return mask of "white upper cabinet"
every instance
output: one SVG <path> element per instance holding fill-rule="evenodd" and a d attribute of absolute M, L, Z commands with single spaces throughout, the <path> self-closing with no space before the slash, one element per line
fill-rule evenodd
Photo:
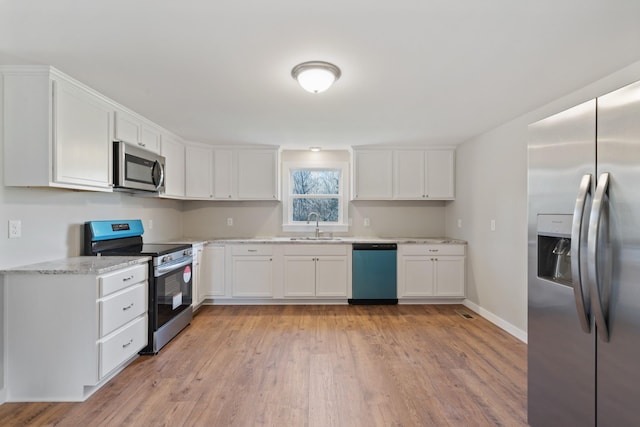
<path fill-rule="evenodd" d="M 237 198 L 243 200 L 279 200 L 278 169 L 278 152 L 274 149 L 243 149 L 238 151 L 237 186 L 238 184 Z"/>
<path fill-rule="evenodd" d="M 127 142 L 158 154 L 160 153 L 161 131 L 152 125 L 144 123 L 142 119 L 140 119 L 129 113 L 122 110 L 116 110 L 115 115 L 115 139 L 121 141 Z"/>
<path fill-rule="evenodd" d="M 185 195 L 185 143 L 167 135 L 162 135 L 161 146 L 161 155 L 165 157 L 165 193 L 161 196 L 172 198 L 183 198 Z"/>
<path fill-rule="evenodd" d="M 274 148 L 234 148 L 210 146 L 196 143 L 186 143 L 185 147 L 186 151 L 185 163 L 186 197 L 190 199 L 209 200 L 275 200 L 279 199 L 278 186 L 278 151 Z"/>
<path fill-rule="evenodd" d="M 213 195 L 214 199 L 230 200 L 234 198 L 233 183 L 233 173 L 234 169 L 233 164 L 233 151 L 230 149 L 225 149 L 215 148 L 213 151 Z"/>
<path fill-rule="evenodd" d="M 394 198 L 413 200 L 417 199 L 444 200 L 455 198 L 454 171 L 454 164 L 455 158 L 453 149 L 444 149 L 422 150 L 404 149 L 394 151 Z"/>
<path fill-rule="evenodd" d="M 452 200 L 455 196 L 455 150 L 451 148 L 441 148 L 427 149 L 413 147 L 398 149 L 367 148 L 363 149 L 354 148 L 353 195 L 354 200 Z"/>
<path fill-rule="evenodd" d="M 392 150 L 382 149 L 368 149 L 366 150 L 354 150 L 354 156 L 353 189 L 352 194 L 354 200 L 379 200 L 392 199 L 393 195 L 393 188 L 392 184 L 393 172 L 393 157 Z"/>
<path fill-rule="evenodd" d="M 56 187 L 100 191 L 112 191 L 112 168 L 113 104 L 96 92 L 50 67 L 35 66 L 31 67 L 0 67 L 3 80 L 4 169 L 6 186 Z"/>
<path fill-rule="evenodd" d="M 213 160 L 213 150 L 209 147 L 187 143 L 185 147 L 186 162 L 185 173 L 185 177 L 186 183 L 185 194 L 187 198 L 206 199 L 213 198 L 212 164 Z"/>

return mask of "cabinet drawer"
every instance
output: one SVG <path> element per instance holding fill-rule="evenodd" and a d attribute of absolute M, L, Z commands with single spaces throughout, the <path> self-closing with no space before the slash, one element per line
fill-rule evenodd
<path fill-rule="evenodd" d="M 144 315 L 131 323 L 126 327 L 107 337 L 99 343 L 100 365 L 100 378 L 104 377 L 115 368 L 133 356 L 147 344 L 147 316 Z"/>
<path fill-rule="evenodd" d="M 328 255 L 334 255 L 338 256 L 342 255 L 346 255 L 351 248 L 351 245 L 343 244 L 322 244 L 318 245 L 306 244 L 294 244 L 284 246 L 284 255 L 313 255 L 317 256 Z"/>
<path fill-rule="evenodd" d="M 449 244 L 443 245 L 432 245 L 410 244 L 400 246 L 401 253 L 404 255 L 465 255 L 465 245 L 453 245 Z"/>
<path fill-rule="evenodd" d="M 273 250 L 272 246 L 268 245 L 241 245 L 237 246 L 232 246 L 232 255 L 240 255 L 238 256 L 247 255 L 272 255 Z"/>
<path fill-rule="evenodd" d="M 102 297 L 118 291 L 132 285 L 147 280 L 147 263 L 117 271 L 116 272 L 105 275 L 99 277 L 99 297 Z"/>
<path fill-rule="evenodd" d="M 104 336 L 129 322 L 147 311 L 147 284 L 143 282 L 107 297 L 99 302 L 100 310 L 100 337 Z"/>

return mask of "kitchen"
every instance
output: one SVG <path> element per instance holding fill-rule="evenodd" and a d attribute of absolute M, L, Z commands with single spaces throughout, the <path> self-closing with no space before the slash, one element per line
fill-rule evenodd
<path fill-rule="evenodd" d="M 637 34 L 606 28 L 614 37 L 600 47 L 615 45 L 618 49 L 609 49 L 604 61 L 593 66 L 591 56 L 584 52 L 556 74 L 557 84 L 542 98 L 529 100 L 527 105 L 519 105 L 480 131 L 456 141 L 456 200 L 446 202 L 353 202 L 349 208 L 353 226 L 348 234 L 356 236 L 368 235 L 389 236 L 395 235 L 440 236 L 462 239 L 470 243 L 467 258 L 467 305 L 522 340 L 526 340 L 527 322 L 526 252 L 527 244 L 527 189 L 526 161 L 527 125 L 541 118 L 640 79 L 640 66 L 637 55 Z M 281 205 L 276 202 L 218 202 L 163 200 L 133 197 L 120 193 L 74 192 L 65 190 L 9 187 L 0 186 L 2 205 L 0 223 L 8 224 L 9 220 L 20 219 L 22 224 L 22 238 L 9 240 L 4 232 L 0 249 L 0 267 L 4 268 L 81 254 L 82 241 L 80 224 L 89 219 L 142 218 L 145 224 L 145 240 L 164 241 L 194 235 L 224 237 L 281 235 Z M 25 53 L 15 52 L 3 45 L 0 52 L 8 52 L 3 64 L 12 64 Z M 522 77 L 521 83 L 537 87 L 535 76 Z M 545 59 L 563 64 L 562 52 L 556 52 L 558 57 Z M 565 15 L 558 14 L 559 21 L 570 15 L 570 7 L 566 5 Z M 470 114 L 462 114 L 455 119 L 469 119 Z M 370 227 L 364 227 L 364 218 L 370 218 Z M 35 56 L 30 62 L 47 63 Z M 620 18 L 638 15 L 627 11 Z M 233 226 L 227 226 L 227 218 L 234 218 Z M 346 73 L 338 83 L 348 81 Z M 495 220 L 495 232 L 489 225 Z M 584 47 L 578 42 L 573 48 Z M 60 68 L 73 75 L 72 70 Z M 7 42 L 12 37 L 1 37 Z"/>

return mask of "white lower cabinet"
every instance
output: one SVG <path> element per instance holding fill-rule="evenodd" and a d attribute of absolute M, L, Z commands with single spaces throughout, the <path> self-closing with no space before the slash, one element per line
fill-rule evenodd
<path fill-rule="evenodd" d="M 148 344 L 147 325 L 148 271 L 146 262 L 101 275 L 89 274 L 9 274 L 5 275 L 6 369 L 5 386 L 7 401 L 21 402 L 32 401 L 82 401 L 131 360 Z"/>
<path fill-rule="evenodd" d="M 284 296 L 290 298 L 347 298 L 349 280 L 348 245 L 289 245 L 284 248 Z"/>
<path fill-rule="evenodd" d="M 398 246 L 398 292 L 399 298 L 420 298 L 443 297 L 458 298 L 465 297 L 465 246 L 444 244 L 436 245 L 407 244 Z"/>
<path fill-rule="evenodd" d="M 203 249 L 201 267 L 200 282 L 198 292 L 198 305 L 208 299 L 212 299 L 218 297 L 226 296 L 225 287 L 225 245 L 206 244 Z"/>
<path fill-rule="evenodd" d="M 273 297 L 273 248 L 269 245 L 239 245 L 231 247 L 231 259 L 232 267 L 231 276 L 233 297 L 248 297 L 269 298 Z"/>

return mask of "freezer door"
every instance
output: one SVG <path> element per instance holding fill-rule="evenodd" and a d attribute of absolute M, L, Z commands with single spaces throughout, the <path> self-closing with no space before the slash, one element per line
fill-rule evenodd
<path fill-rule="evenodd" d="M 529 126 L 529 162 L 528 289 L 528 421 L 532 427 L 566 426 L 595 426 L 595 334 L 584 332 L 579 319 L 573 287 L 569 284 L 539 277 L 538 262 L 538 216 L 570 216 L 572 222 L 580 186 L 585 175 L 595 175 L 595 99 Z M 589 197 L 585 204 L 589 206 L 591 201 Z M 586 249 L 586 243 L 580 247 Z"/>
<path fill-rule="evenodd" d="M 640 177 L 640 82 L 598 98 L 598 123 L 597 174 L 609 173 L 608 197 L 604 201 L 608 222 L 601 225 L 597 262 L 599 267 L 601 292 L 609 334 L 608 343 L 598 337 L 597 348 L 597 381 L 598 387 L 597 402 L 598 426 L 631 426 L 640 423 L 638 404 L 640 400 Z"/>

